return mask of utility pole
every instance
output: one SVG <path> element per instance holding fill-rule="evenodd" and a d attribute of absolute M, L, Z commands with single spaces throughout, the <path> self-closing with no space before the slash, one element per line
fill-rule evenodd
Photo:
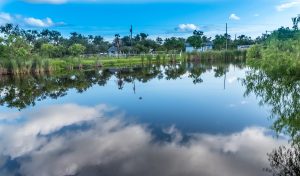
<path fill-rule="evenodd" d="M 132 54 L 132 38 L 133 28 L 131 24 L 130 33 L 130 54 Z"/>
<path fill-rule="evenodd" d="M 228 49 L 228 27 L 226 22 L 226 52 Z"/>

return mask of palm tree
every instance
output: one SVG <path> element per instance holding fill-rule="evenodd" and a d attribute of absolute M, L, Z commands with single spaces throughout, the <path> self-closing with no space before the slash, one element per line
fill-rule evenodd
<path fill-rule="evenodd" d="M 296 17 L 292 18 L 293 24 L 293 28 L 294 30 L 298 30 L 298 24 L 300 21 L 300 14 Z"/>
<path fill-rule="evenodd" d="M 120 44 L 120 35 L 119 34 L 115 34 L 115 42 L 117 49 L 118 58 L 119 58 L 119 54 Z"/>

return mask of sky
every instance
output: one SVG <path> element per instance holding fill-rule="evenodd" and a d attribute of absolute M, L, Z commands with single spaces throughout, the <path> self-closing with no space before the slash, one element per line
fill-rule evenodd
<path fill-rule="evenodd" d="M 150 37 L 154 38 L 159 36 L 163 38 L 172 36 L 181 37 L 186 37 L 192 34 L 192 30 L 202 30 L 206 35 L 211 36 L 225 33 L 225 24 L 228 23 L 228 32 L 232 36 L 244 34 L 255 37 L 267 31 L 271 31 L 279 27 L 292 25 L 291 18 L 300 14 L 300 0 L 197 0 L 0 0 L 0 24 L 11 23 L 17 24 L 23 28 L 28 29 L 36 29 L 40 30 L 47 28 L 60 31 L 65 36 L 69 36 L 70 32 L 78 32 L 87 35 L 100 35 L 109 40 L 113 38 L 117 32 L 122 36 L 129 35 L 129 31 L 130 25 L 133 25 L 133 33 L 137 34 L 141 32 L 147 33 Z"/>

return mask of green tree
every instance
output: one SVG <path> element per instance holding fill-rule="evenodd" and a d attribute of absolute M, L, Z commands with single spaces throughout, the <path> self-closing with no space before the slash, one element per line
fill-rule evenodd
<path fill-rule="evenodd" d="M 149 34 L 144 33 L 140 33 L 140 36 L 142 41 L 147 39 L 148 35 Z"/>
<path fill-rule="evenodd" d="M 86 48 L 86 47 L 81 44 L 75 44 L 71 45 L 68 49 L 69 53 L 74 56 L 80 56 L 78 55 L 83 54 Z"/>
<path fill-rule="evenodd" d="M 32 48 L 27 41 L 23 38 L 19 36 L 11 35 L 9 35 L 7 39 L 3 41 L 4 45 L 3 50 L 4 48 L 5 53 L 4 54 L 6 58 L 13 59 L 18 59 L 23 58 L 21 59 L 28 58 L 31 54 Z"/>
<path fill-rule="evenodd" d="M 156 42 L 158 45 L 162 45 L 163 43 L 163 39 L 159 37 L 156 38 Z"/>
<path fill-rule="evenodd" d="M 231 43 L 230 36 L 231 35 L 227 35 L 227 37 L 225 33 L 224 35 L 216 35 L 214 40 L 213 41 L 213 45 L 214 49 L 219 50 L 225 49 L 226 47 L 226 38 L 228 41 L 228 46 L 232 46 L 229 44 Z"/>
<path fill-rule="evenodd" d="M 197 48 L 201 48 L 204 42 L 207 42 L 207 38 L 202 31 L 197 31 L 196 29 L 193 33 L 193 36 L 191 36 L 187 38 L 187 42 L 191 44 L 193 47 L 199 49 Z"/>
<path fill-rule="evenodd" d="M 294 30 L 298 30 L 298 24 L 300 21 L 300 14 L 296 17 L 292 18 L 293 24 L 293 28 Z"/>
<path fill-rule="evenodd" d="M 233 43 L 233 47 L 235 48 L 239 45 L 251 45 L 255 43 L 251 38 L 252 37 L 249 37 L 245 35 L 241 35 L 236 38 L 238 39 L 235 39 Z"/>
<path fill-rule="evenodd" d="M 300 146 L 298 145 L 293 145 L 292 147 L 288 147 L 282 146 L 277 149 L 273 149 L 272 153 L 268 154 L 270 164 L 270 168 L 265 169 L 269 172 L 274 176 L 299 176 L 300 174 Z"/>
<path fill-rule="evenodd" d="M 54 57 L 58 49 L 56 48 L 58 47 L 52 44 L 46 43 L 44 44 L 42 44 L 41 49 L 41 54 L 44 56 L 50 57 Z"/>
<path fill-rule="evenodd" d="M 4 57 L 5 47 L 3 44 L 4 40 L 4 39 L 0 37 L 0 58 L 3 57 Z"/>
<path fill-rule="evenodd" d="M 120 35 L 119 34 L 115 34 L 115 38 L 114 42 L 116 46 L 118 51 L 117 50 L 119 56 L 120 48 Z"/>
<path fill-rule="evenodd" d="M 164 44 L 165 48 L 168 50 L 177 50 L 179 51 L 184 50 L 185 39 L 181 38 L 172 37 L 170 38 L 166 38 Z"/>

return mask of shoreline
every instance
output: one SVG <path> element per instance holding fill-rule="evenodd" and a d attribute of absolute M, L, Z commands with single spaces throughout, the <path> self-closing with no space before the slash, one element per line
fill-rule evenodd
<path fill-rule="evenodd" d="M 138 65 L 151 64 L 159 63 L 162 64 L 175 63 L 184 61 L 187 62 L 194 62 L 204 60 L 234 60 L 236 59 L 241 60 L 246 60 L 246 50 L 242 51 L 234 50 L 227 51 L 212 51 L 200 53 L 192 53 L 172 54 L 142 55 L 138 57 L 119 58 L 115 57 L 78 57 L 56 58 L 45 58 L 37 56 L 31 59 L 25 59 L 3 60 L 0 61 L 0 75 L 9 75 L 16 76 L 14 75 L 35 74 L 40 74 L 56 72 L 64 71 L 77 70 L 83 70 L 104 68 L 117 67 L 130 67 Z"/>

